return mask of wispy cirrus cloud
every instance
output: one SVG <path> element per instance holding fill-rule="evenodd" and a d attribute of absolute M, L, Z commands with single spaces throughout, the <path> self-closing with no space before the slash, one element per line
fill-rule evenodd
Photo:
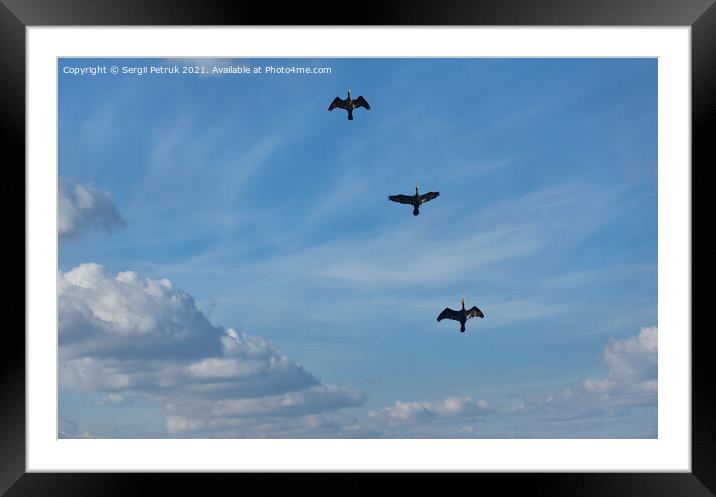
<path fill-rule="evenodd" d="M 132 97 L 117 104 L 116 88 L 103 85 L 65 94 L 67 109 L 77 109 L 74 119 L 64 119 L 63 171 L 111 186 L 132 226 L 119 236 L 66 247 L 63 270 L 90 259 L 139 272 L 138 280 L 160 292 L 164 276 L 192 292 L 193 305 L 176 296 L 180 309 L 212 309 L 211 319 L 191 319 L 169 305 L 173 298 L 129 292 L 130 284 L 99 283 L 83 296 L 78 288 L 67 294 L 62 352 L 76 370 L 65 378 L 87 396 L 67 395 L 72 409 L 82 401 L 108 412 L 146 412 L 141 405 L 146 399 L 162 406 L 165 423 L 159 436 L 307 436 L 382 435 L 420 433 L 485 435 L 472 421 L 500 420 L 491 433 L 524 433 L 555 420 L 601 420 L 635 406 L 616 407 L 617 393 L 634 402 L 619 374 L 585 374 L 594 367 L 587 357 L 598 339 L 587 334 L 625 333 L 655 319 L 655 255 L 650 250 L 651 180 L 654 169 L 646 122 L 636 121 L 650 82 L 611 64 L 586 71 L 583 65 L 551 60 L 545 72 L 538 62 L 469 61 L 328 61 L 336 67 L 333 79 L 271 78 L 126 78 Z M 383 380 L 372 425 L 345 388 L 324 383 L 295 360 L 271 371 L 266 360 L 232 356 L 222 347 L 230 332 L 211 322 L 259 333 L 328 378 Z M 454 306 L 462 295 L 487 313 L 455 347 L 451 326 L 438 326 L 434 318 L 444 306 Z M 350 123 L 325 109 L 350 76 L 375 108 Z M 415 184 L 442 192 L 416 219 L 402 206 L 388 204 L 388 194 L 409 193 Z M 443 414 L 442 403 L 468 396 L 487 400 L 492 411 L 473 418 Z M 418 105 L 390 106 L 392 102 L 414 92 L 415 80 L 432 96 Z M 555 381 L 550 344 L 587 361 L 568 360 Z M 614 116 L 631 134 L 614 150 Z M 561 400 L 565 383 L 590 377 L 592 392 L 581 382 L 571 387 L 570 401 Z M 519 405 L 495 403 L 500 390 L 525 399 Z M 522 367 L 535 373 L 521 387 L 512 383 Z M 603 83 L 613 85 L 612 74 L 621 74 L 615 101 Z M 421 365 L 431 381 L 416 379 L 410 361 Z M 639 160 L 638 176 L 624 175 L 631 159 Z M 116 160 L 104 160 L 104 147 L 115 142 Z M 125 433 L 135 433 L 142 421 L 125 421 Z M 183 63 L 237 63 L 242 61 L 200 59 Z M 396 422 L 426 413 L 421 422 Z M 597 95 L 596 110 L 584 99 Z M 644 264 L 644 271 L 634 274 L 634 263 Z M 434 71 L 443 63 L 456 70 Z M 181 327 L 196 330 L 182 337 Z M 541 396 L 548 383 L 553 393 Z M 494 381 L 503 369 L 511 373 Z"/>

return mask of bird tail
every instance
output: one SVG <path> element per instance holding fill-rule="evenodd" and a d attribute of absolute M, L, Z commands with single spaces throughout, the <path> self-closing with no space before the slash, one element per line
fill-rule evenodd
<path fill-rule="evenodd" d="M 463 333 L 464 333 L 466 328 L 465 329 L 465 325 L 466 324 L 462 323 L 461 324 L 460 332 Z"/>
<path fill-rule="evenodd" d="M 348 120 L 353 120 L 353 116 L 352 113 L 349 113 L 348 116 Z"/>
<path fill-rule="evenodd" d="M 419 215 L 419 211 L 418 209 L 414 209 L 413 214 L 414 216 L 418 216 Z"/>

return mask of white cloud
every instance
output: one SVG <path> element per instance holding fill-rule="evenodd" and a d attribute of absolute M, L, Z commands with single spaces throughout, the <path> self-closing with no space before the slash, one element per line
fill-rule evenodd
<path fill-rule="evenodd" d="M 283 394 L 256 398 L 230 398 L 210 401 L 193 399 L 192 405 L 170 404 L 165 407 L 168 413 L 166 425 L 168 432 L 175 434 L 188 433 L 200 431 L 219 432 L 231 429 L 248 434 L 257 434 L 256 426 L 262 426 L 265 431 L 268 425 L 275 424 L 275 428 L 285 423 L 286 418 L 296 418 L 306 428 L 322 426 L 326 419 L 315 415 L 350 406 L 363 404 L 363 394 L 348 388 L 334 385 L 321 384 L 306 389 L 287 392 Z M 342 425 L 333 423 L 337 433 L 342 429 Z"/>
<path fill-rule="evenodd" d="M 105 357 L 116 358 L 122 355 L 133 358 L 179 356 L 198 356 L 221 353 L 220 338 L 224 331 L 212 325 L 201 312 L 196 309 L 194 299 L 186 293 L 173 287 L 170 281 L 145 279 L 132 272 L 121 272 L 114 277 L 108 274 L 101 265 L 87 263 L 66 272 L 60 272 L 58 277 L 59 315 L 59 337 L 63 358 L 83 357 L 100 358 Z"/>
<path fill-rule="evenodd" d="M 434 281 L 450 280 L 476 269 L 510 259 L 525 256 L 538 248 L 540 243 L 532 233 L 521 229 L 497 229 L 484 233 L 469 235 L 458 241 L 452 240 L 442 244 L 434 243 L 429 246 L 415 246 L 414 235 L 406 229 L 364 240 L 341 240 L 317 249 L 320 254 L 315 260 L 325 261 L 325 268 L 317 273 L 325 277 L 378 285 L 414 283 L 427 280 Z M 415 247 L 412 257 L 408 258 L 393 249 L 397 246 L 408 246 Z M 385 254 L 381 259 L 375 254 Z"/>
<path fill-rule="evenodd" d="M 82 185 L 60 178 L 58 194 L 58 233 L 61 238 L 72 238 L 93 231 L 102 231 L 111 232 L 125 225 L 125 222 L 117 210 L 108 193 L 87 185 Z"/>
<path fill-rule="evenodd" d="M 462 218 L 467 205 L 452 206 L 435 201 L 419 223 L 396 223 L 398 212 L 384 220 L 375 219 L 384 229 L 363 231 L 357 235 L 340 237 L 307 247 L 283 250 L 296 240 L 303 240 L 299 233 L 315 228 L 317 222 L 333 213 L 345 217 L 344 210 L 331 208 L 335 202 L 334 192 L 344 200 L 359 197 L 364 188 L 362 176 L 351 174 L 338 179 L 327 195 L 319 195 L 313 210 L 308 211 L 305 223 L 296 223 L 285 229 L 276 229 L 274 222 L 264 223 L 271 237 L 279 236 L 281 252 L 272 257 L 271 264 L 261 267 L 262 272 L 269 270 L 285 277 L 301 277 L 357 285 L 370 286 L 370 293 L 428 281 L 441 283 L 458 280 L 478 270 L 484 273 L 509 261 L 526 260 L 549 249 L 552 254 L 555 246 L 565 247 L 591 233 L 607 219 L 609 209 L 613 207 L 613 197 L 585 186 L 570 186 L 552 187 L 471 210 L 475 214 Z M 410 247 L 411 257 L 406 258 L 396 247 Z M 446 218 L 460 218 L 460 222 L 444 223 Z"/>
<path fill-rule="evenodd" d="M 247 431 L 253 422 L 246 422 L 244 418 L 261 417 L 264 424 L 272 418 L 308 416 L 362 404 L 364 399 L 361 393 L 345 387 L 325 384 L 279 351 L 265 339 L 231 329 L 226 330 L 214 325 L 196 308 L 194 300 L 189 294 L 173 287 L 170 281 L 143 278 L 132 272 L 121 272 L 114 277 L 97 264 L 84 264 L 58 276 L 59 302 L 60 381 L 62 388 L 105 394 L 100 403 L 115 403 L 139 398 L 161 402 L 167 411 L 166 429 L 171 434 L 210 435 L 230 428 L 236 436 L 249 436 L 256 431 Z M 243 431 L 235 431 L 239 425 Z"/>
<path fill-rule="evenodd" d="M 535 415 L 545 421 L 558 421 L 583 419 L 624 414 L 626 408 L 644 406 L 655 406 L 657 402 L 658 382 L 657 365 L 658 345 L 658 326 L 641 328 L 640 334 L 622 340 L 611 339 L 603 351 L 603 359 L 607 369 L 606 376 L 598 378 L 588 378 L 571 387 L 555 394 L 534 396 L 517 406 L 512 406 L 505 409 L 506 413 Z"/>
<path fill-rule="evenodd" d="M 463 420 L 476 418 L 492 412 L 491 406 L 484 400 L 474 400 L 470 397 L 449 397 L 437 402 L 406 402 L 396 401 L 394 405 L 380 410 L 374 410 L 369 413 L 369 418 L 378 424 L 392 427 L 414 423 L 427 420 Z"/>
<path fill-rule="evenodd" d="M 598 421 L 628 414 L 630 407 L 655 406 L 657 398 L 658 327 L 643 327 L 638 335 L 609 341 L 603 351 L 605 375 L 586 378 L 559 392 L 529 397 L 518 403 L 494 403 L 465 396 L 451 396 L 441 400 L 420 402 L 397 401 L 391 406 L 370 411 L 364 419 L 357 419 L 341 409 L 363 405 L 365 396 L 352 388 L 322 382 L 263 338 L 213 325 L 197 308 L 193 298 L 165 279 L 152 280 L 127 271 L 113 275 L 97 264 L 85 264 L 58 275 L 59 303 L 60 378 L 62 388 L 101 394 L 94 406 L 152 401 L 164 406 L 166 435 L 182 437 L 260 437 L 503 436 L 511 429 L 522 436 L 546 435 L 564 436 L 564 430 L 555 428 L 569 422 L 574 435 Z M 72 423 L 65 423 L 64 433 L 78 435 Z M 491 419 L 478 431 L 471 423 Z"/>
<path fill-rule="evenodd" d="M 583 380 L 582 386 L 586 391 L 604 395 L 633 397 L 634 399 L 647 400 L 651 398 L 656 401 L 657 385 L 658 331 L 656 326 L 642 328 L 638 336 L 630 337 L 625 340 L 611 340 L 605 349 L 603 355 L 604 361 L 608 368 L 608 375 L 604 378 Z"/>
<path fill-rule="evenodd" d="M 450 397 L 437 402 L 397 402 L 392 406 L 369 412 L 368 426 L 375 426 L 381 436 L 458 437 L 486 436 L 499 438 L 510 437 L 572 437 L 609 434 L 611 426 L 608 419 L 628 417 L 631 408 L 657 405 L 657 351 L 658 327 L 650 326 L 641 329 L 640 334 L 620 340 L 611 338 L 603 352 L 603 359 L 607 370 L 605 376 L 585 379 L 568 388 L 555 393 L 530 396 L 519 402 L 489 403 L 484 400 L 475 401 L 470 397 Z M 464 423 L 490 419 L 479 432 Z M 645 433 L 654 434 L 648 426 Z"/>

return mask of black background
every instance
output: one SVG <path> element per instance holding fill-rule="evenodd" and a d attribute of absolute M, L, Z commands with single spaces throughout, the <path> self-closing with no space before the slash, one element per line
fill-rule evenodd
<path fill-rule="evenodd" d="M 0 493 L 10 496 L 196 495 L 215 495 L 224 487 L 226 493 L 278 493 L 282 490 L 342 493 L 347 489 L 370 493 L 383 491 L 388 483 L 423 486 L 428 478 L 450 492 L 484 493 L 494 495 L 706 497 L 716 495 L 716 399 L 713 372 L 712 323 L 704 319 L 697 325 L 714 293 L 716 244 L 711 235 L 713 199 L 705 197 L 714 185 L 716 138 L 711 133 L 716 113 L 716 7 L 713 0 L 406 0 L 325 3 L 308 1 L 272 2 L 173 0 L 0 0 L 0 131 L 3 139 L 0 187 L 2 222 L 0 254 L 7 283 L 3 286 L 5 318 L 0 339 Z M 19 313 L 25 302 L 25 219 L 18 206 L 25 206 L 25 26 L 142 25 L 345 25 L 349 22 L 354 25 L 461 25 L 692 26 L 692 473 L 608 473 L 390 474 L 125 474 L 49 474 L 25 473 L 25 360 L 24 315 Z"/>

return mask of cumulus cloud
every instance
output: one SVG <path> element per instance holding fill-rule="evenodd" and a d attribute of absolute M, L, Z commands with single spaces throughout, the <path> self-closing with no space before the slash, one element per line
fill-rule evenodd
<path fill-rule="evenodd" d="M 611 340 L 605 349 L 603 355 L 604 361 L 608 368 L 608 373 L 605 378 L 595 379 L 586 379 L 581 386 L 588 392 L 613 396 L 627 396 L 632 403 L 638 399 L 656 401 L 657 383 L 658 330 L 656 326 L 641 328 L 639 335 L 625 340 Z"/>
<path fill-rule="evenodd" d="M 612 338 L 603 351 L 603 360 L 607 368 L 606 376 L 597 378 L 588 378 L 569 388 L 555 394 L 530 397 L 519 405 L 506 408 L 505 412 L 515 414 L 528 414 L 535 415 L 546 421 L 562 421 L 621 415 L 625 414 L 630 407 L 653 406 L 657 405 L 658 381 L 657 367 L 658 353 L 658 326 L 649 326 L 641 329 L 639 334 L 622 340 Z"/>
<path fill-rule="evenodd" d="M 61 178 L 59 182 L 58 201 L 58 233 L 61 239 L 69 239 L 93 231 L 100 231 L 111 232 L 125 225 L 125 222 L 113 203 L 109 194 L 91 186 L 78 184 Z"/>
<path fill-rule="evenodd" d="M 216 326 L 197 308 L 193 297 L 165 279 L 153 280 L 129 271 L 111 274 L 98 264 L 84 264 L 58 275 L 60 382 L 62 388 L 98 394 L 90 407 L 147 402 L 158 403 L 163 408 L 165 436 L 184 437 L 382 437 L 391 436 L 448 437 L 507 436 L 510 429 L 518 436 L 564 436 L 564 430 L 555 428 L 571 422 L 576 435 L 581 428 L 573 423 L 593 422 L 627 414 L 630 408 L 657 405 L 657 379 L 658 327 L 643 327 L 638 335 L 608 341 L 602 354 L 606 374 L 582 380 L 565 389 L 549 395 L 534 395 L 516 403 L 495 403 L 466 396 L 453 396 L 431 401 L 400 401 L 357 418 L 344 410 L 365 403 L 364 394 L 349 387 L 325 383 L 278 350 L 264 338 Z M 60 419 L 60 437 L 84 436 L 75 421 Z M 478 431 L 472 424 L 489 419 Z"/>
<path fill-rule="evenodd" d="M 412 424 L 423 421 L 438 420 L 463 421 L 476 418 L 492 412 L 491 406 L 484 400 L 475 400 L 467 397 L 451 397 L 435 402 L 406 402 L 396 401 L 394 405 L 383 409 L 370 411 L 369 418 L 380 425 L 394 427 Z"/>
<path fill-rule="evenodd" d="M 63 388 L 104 394 L 99 404 L 115 403 L 139 399 L 161 402 L 167 414 L 166 427 L 169 434 L 210 436 L 230 433 L 236 436 L 252 436 L 259 432 L 257 426 L 266 431 L 272 419 L 305 417 L 363 404 L 363 394 L 346 387 L 324 383 L 279 351 L 264 338 L 213 325 L 196 307 L 194 299 L 184 291 L 174 288 L 170 281 L 144 278 L 130 271 L 111 275 L 98 264 L 85 264 L 58 275 L 60 366 L 60 383 Z"/>
<path fill-rule="evenodd" d="M 603 351 L 603 360 L 607 370 L 605 376 L 583 379 L 570 387 L 555 393 L 529 396 L 518 402 L 489 403 L 484 400 L 474 400 L 470 397 L 451 397 L 435 402 L 396 402 L 391 406 L 369 412 L 367 424 L 376 428 L 381 436 L 460 437 L 559 437 L 609 433 L 609 424 L 603 422 L 612 418 L 628 416 L 631 408 L 657 405 L 658 379 L 657 375 L 658 331 L 656 326 L 641 328 L 640 334 L 622 339 L 610 339 Z M 485 419 L 490 420 L 478 431 L 469 423 Z M 654 430 L 648 429 L 649 436 L 655 436 Z"/>

